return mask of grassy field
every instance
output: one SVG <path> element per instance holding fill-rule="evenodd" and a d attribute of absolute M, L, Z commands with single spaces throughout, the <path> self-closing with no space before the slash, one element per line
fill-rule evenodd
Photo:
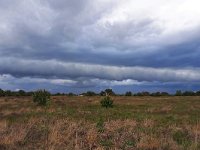
<path fill-rule="evenodd" d="M 196 96 L 192 97 L 188 96 L 182 97 L 124 97 L 117 96 L 112 98 L 114 101 L 114 107 L 107 109 L 100 106 L 101 97 L 82 97 L 74 96 L 70 97 L 64 96 L 55 96 L 50 98 L 52 99 L 52 105 L 48 108 L 40 107 L 33 103 L 31 97 L 0 97 L 0 149 L 23 149 L 28 150 L 33 149 L 38 150 L 42 149 L 55 150 L 71 150 L 75 149 L 85 150 L 94 149 L 99 150 L 108 149 L 141 150 L 200 150 L 200 97 Z"/>

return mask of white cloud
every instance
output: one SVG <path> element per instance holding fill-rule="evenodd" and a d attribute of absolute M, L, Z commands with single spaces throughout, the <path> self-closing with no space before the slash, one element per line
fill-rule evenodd
<path fill-rule="evenodd" d="M 199 6 L 200 2 L 196 0 L 172 0 L 168 1 L 164 0 L 154 0 L 150 2 L 147 0 L 129 0 L 127 1 L 118 1 L 117 5 L 112 9 L 111 13 L 106 14 L 99 19 L 96 23 L 91 26 L 86 30 L 85 34 L 89 33 L 88 37 L 94 40 L 94 44 L 99 43 L 111 46 L 117 47 L 116 50 L 126 50 L 126 46 L 133 51 L 138 50 L 138 49 L 143 52 L 150 50 L 156 50 L 161 47 L 175 44 L 179 44 L 186 41 L 192 37 L 199 28 L 200 24 L 200 9 L 196 6 Z"/>

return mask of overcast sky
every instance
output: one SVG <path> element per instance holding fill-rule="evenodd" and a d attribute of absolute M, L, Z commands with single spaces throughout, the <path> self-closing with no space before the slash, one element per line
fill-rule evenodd
<path fill-rule="evenodd" d="M 106 88 L 113 88 L 116 92 L 121 93 L 127 91 L 162 91 L 173 92 L 178 89 L 185 90 L 200 90 L 200 15 L 200 0 L 96 0 L 0 0 L 0 88 L 14 90 L 20 89 L 27 90 L 34 90 L 40 88 L 44 88 L 52 92 L 81 92 L 89 90 L 100 91 Z"/>

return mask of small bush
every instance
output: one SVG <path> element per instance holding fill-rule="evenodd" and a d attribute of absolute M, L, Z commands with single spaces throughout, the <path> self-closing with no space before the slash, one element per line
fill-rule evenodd
<path fill-rule="evenodd" d="M 130 91 L 129 91 L 125 93 L 125 96 L 132 96 L 132 92 Z"/>
<path fill-rule="evenodd" d="M 109 96 L 107 96 L 103 98 L 100 102 L 102 107 L 110 108 L 113 107 L 113 102 Z"/>
<path fill-rule="evenodd" d="M 44 90 L 39 90 L 33 93 L 33 102 L 37 103 L 37 104 L 42 106 L 46 106 L 50 104 L 50 93 L 48 91 Z"/>

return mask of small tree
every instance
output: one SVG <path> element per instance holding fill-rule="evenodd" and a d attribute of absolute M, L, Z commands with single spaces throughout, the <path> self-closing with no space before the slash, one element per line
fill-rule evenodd
<path fill-rule="evenodd" d="M 5 92 L 1 89 L 0 90 L 0 96 L 5 96 Z"/>
<path fill-rule="evenodd" d="M 200 91 L 197 91 L 196 94 L 198 96 L 200 96 Z"/>
<path fill-rule="evenodd" d="M 110 108 L 113 107 L 113 102 L 109 96 L 107 96 L 103 98 L 100 102 L 102 107 Z"/>
<path fill-rule="evenodd" d="M 132 96 L 132 92 L 130 91 L 129 91 L 125 93 L 125 96 Z"/>
<path fill-rule="evenodd" d="M 175 96 L 182 96 L 182 91 L 181 90 L 177 90 L 175 94 Z"/>
<path fill-rule="evenodd" d="M 42 106 L 46 106 L 50 104 L 50 99 L 51 101 L 50 96 L 51 94 L 49 92 L 45 90 L 39 90 L 33 93 L 33 102 L 37 103 L 37 104 Z"/>
<path fill-rule="evenodd" d="M 19 96 L 26 96 L 26 92 L 24 90 L 20 90 L 17 92 Z"/>
<path fill-rule="evenodd" d="M 106 92 L 104 91 L 102 91 L 98 94 L 101 96 L 106 96 Z"/>
<path fill-rule="evenodd" d="M 115 94 L 113 90 L 111 89 L 107 89 L 106 88 L 105 93 L 107 93 L 107 95 L 113 95 L 114 97 Z"/>

